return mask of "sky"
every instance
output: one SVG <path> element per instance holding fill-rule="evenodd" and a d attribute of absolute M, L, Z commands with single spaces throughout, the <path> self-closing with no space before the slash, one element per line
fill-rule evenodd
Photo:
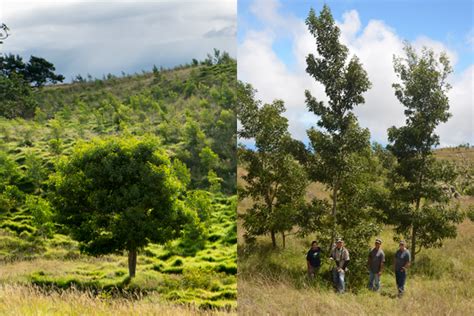
<path fill-rule="evenodd" d="M 0 47 L 3 53 L 19 54 L 28 61 L 30 55 L 41 56 L 54 64 L 58 73 L 63 74 L 69 82 L 76 74 L 89 75 L 99 78 L 109 73 L 119 75 L 123 72 L 132 73 L 151 70 L 154 65 L 167 68 L 191 62 L 193 58 L 203 60 L 215 48 L 229 53 L 232 57 L 236 57 L 237 7 L 236 0 L 189 0 L 175 1 L 171 0 L 137 1 L 104 0 L 100 1 L 84 0 L 29 1 L 21 0 L 0 0 L 0 23 L 5 23 L 10 29 L 11 36 Z"/>
<path fill-rule="evenodd" d="M 361 126 L 370 129 L 372 141 L 387 145 L 387 127 L 405 125 L 404 108 L 395 97 L 392 84 L 399 81 L 393 69 L 393 55 L 403 57 L 404 40 L 420 50 L 424 45 L 437 53 L 446 52 L 455 71 L 448 79 L 453 88 L 448 93 L 452 116 L 447 123 L 441 124 L 435 132 L 440 135 L 441 147 L 454 146 L 467 143 L 474 144 L 474 82 L 474 2 L 470 0 L 400 0 L 396 1 L 342 0 L 327 1 L 275 0 L 238 0 L 238 28 L 237 39 L 238 79 L 250 83 L 258 91 L 256 97 L 266 103 L 276 99 L 284 99 L 287 110 L 285 115 L 289 120 L 289 129 L 294 138 L 308 142 L 306 130 L 312 126 L 316 127 L 317 117 L 306 109 L 304 93 L 307 88 L 319 100 L 327 100 L 323 87 L 305 72 L 307 54 L 316 52 L 315 39 L 310 35 L 304 22 L 312 6 L 319 15 L 324 3 L 328 4 L 341 31 L 341 40 L 349 49 L 349 56 L 358 55 L 372 83 L 372 88 L 364 94 L 365 104 L 358 106 L 355 111 Z M 250 146 L 252 142 L 243 142 Z"/>

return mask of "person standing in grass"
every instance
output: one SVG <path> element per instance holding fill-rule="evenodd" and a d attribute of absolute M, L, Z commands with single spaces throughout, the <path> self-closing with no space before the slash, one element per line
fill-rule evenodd
<path fill-rule="evenodd" d="M 310 278 L 314 278 L 315 274 L 319 269 L 321 264 L 320 257 L 321 250 L 317 243 L 317 241 L 312 241 L 311 246 L 311 247 L 307 253 L 306 259 L 307 261 L 307 265 L 308 275 Z"/>
<path fill-rule="evenodd" d="M 336 247 L 332 249 L 330 259 L 334 260 L 337 266 L 333 268 L 333 281 L 338 293 L 344 293 L 345 289 L 345 272 L 347 271 L 347 267 L 350 259 L 349 256 L 349 252 L 344 246 L 343 240 L 339 238 L 336 242 Z"/>
<path fill-rule="evenodd" d="M 374 291 L 378 291 L 380 287 L 380 277 L 382 273 L 384 265 L 385 259 L 385 255 L 381 247 L 381 243 L 382 243 L 381 239 L 376 238 L 375 243 L 375 247 L 369 252 L 367 265 L 369 270 L 369 279 L 368 288 Z"/>
<path fill-rule="evenodd" d="M 406 278 L 406 273 L 407 269 L 410 265 L 411 260 L 411 256 L 409 251 L 406 247 L 405 241 L 400 241 L 399 246 L 399 250 L 395 254 L 395 260 L 394 265 L 396 280 L 398 291 L 398 297 L 402 297 L 404 293 L 404 289 Z"/>

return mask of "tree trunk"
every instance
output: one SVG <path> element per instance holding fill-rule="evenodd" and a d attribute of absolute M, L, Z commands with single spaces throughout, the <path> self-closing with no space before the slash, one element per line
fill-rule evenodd
<path fill-rule="evenodd" d="M 411 261 L 413 264 L 415 260 L 416 250 L 415 246 L 416 240 L 416 226 L 414 225 L 412 225 L 411 248 Z"/>
<path fill-rule="evenodd" d="M 285 231 L 281 232 L 282 238 L 282 245 L 283 249 L 285 249 L 286 241 L 285 237 L 286 237 L 284 232 Z"/>
<path fill-rule="evenodd" d="M 417 228 L 415 224 L 412 224 L 412 228 L 411 245 L 411 262 L 413 263 L 415 262 L 416 250 L 416 236 Z M 419 208 L 420 206 L 420 202 L 421 198 L 418 198 L 416 202 L 415 213 L 417 217 L 418 215 Z"/>
<path fill-rule="evenodd" d="M 135 249 L 131 250 L 129 250 L 128 256 L 128 260 L 129 274 L 130 278 L 136 277 L 135 276 L 136 271 L 137 255 L 137 250 Z"/>
<path fill-rule="evenodd" d="M 273 248 L 276 248 L 276 239 L 275 232 L 273 230 L 269 233 L 271 233 L 272 244 Z"/>
<path fill-rule="evenodd" d="M 336 226 L 337 222 L 336 218 L 337 212 L 337 199 L 338 187 L 336 182 L 333 189 L 332 200 L 333 203 L 332 208 L 333 226 L 332 231 L 331 246 L 334 241 L 335 243 L 336 233 Z"/>

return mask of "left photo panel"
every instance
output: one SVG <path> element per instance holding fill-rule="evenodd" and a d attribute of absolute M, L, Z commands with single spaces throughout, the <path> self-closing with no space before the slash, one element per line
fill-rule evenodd
<path fill-rule="evenodd" d="M 137 1 L 28 1 L 0 0 L 0 315 L 156 315 L 237 314 L 236 151 L 237 45 L 237 0 Z"/>

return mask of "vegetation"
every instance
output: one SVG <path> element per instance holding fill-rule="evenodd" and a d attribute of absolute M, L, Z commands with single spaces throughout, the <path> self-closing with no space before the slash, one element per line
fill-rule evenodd
<path fill-rule="evenodd" d="M 254 202 L 253 206 L 242 216 L 246 239 L 248 243 L 254 242 L 256 236 L 270 233 L 273 247 L 276 248 L 276 233 L 281 233 L 284 246 L 285 232 L 290 231 L 295 224 L 294 220 L 295 214 L 304 204 L 304 195 L 307 177 L 304 169 L 287 150 L 288 144 L 291 140 L 287 127 L 287 119 L 280 115 L 285 111 L 283 102 L 278 100 L 260 107 L 258 102 L 254 101 L 254 92 L 250 85 L 241 84 L 239 88 L 240 93 L 238 115 L 242 123 L 242 127 L 239 133 L 242 138 L 255 138 L 256 150 L 239 149 L 239 159 L 248 166 L 248 173 L 243 177 L 248 184 L 239 191 L 240 198 L 251 197 Z"/>
<path fill-rule="evenodd" d="M 196 306 L 183 308 L 191 310 L 196 308 L 232 311 L 236 306 L 236 226 L 235 222 L 236 126 L 235 113 L 236 61 L 217 51 L 209 60 L 170 69 L 158 69 L 140 74 L 84 79 L 67 85 L 47 85 L 29 95 L 28 115 L 0 115 L 0 122 L 0 258 L 4 263 L 0 280 L 4 290 L 36 296 L 38 292 L 55 297 L 57 290 L 72 296 L 92 295 L 90 303 L 97 304 L 104 299 L 113 306 L 119 306 L 122 299 L 141 298 L 145 305 L 167 301 Z M 7 100 L 1 99 L 0 108 L 12 109 Z M 26 106 L 22 99 L 14 99 L 15 105 Z M 132 253 L 129 272 L 129 261 L 124 251 Z M 133 268 L 135 261 L 137 271 L 133 279 Z M 13 283 L 20 285 L 9 287 Z"/>
<path fill-rule="evenodd" d="M 50 62 L 41 57 L 31 56 L 29 62 L 25 64 L 22 57 L 18 55 L 9 54 L 5 56 L 0 56 L 0 71 L 2 75 L 9 78 L 14 74 L 20 75 L 31 85 L 38 87 L 40 87 L 48 83 L 54 84 L 58 82 L 64 82 L 65 77 L 59 74 L 54 73 L 55 69 L 54 65 Z"/>
<path fill-rule="evenodd" d="M 72 289 L 50 293 L 46 293 L 37 287 L 12 285 L 2 285 L 0 288 L 0 313 L 3 315 L 36 315 L 40 314 L 55 315 L 68 315 L 72 314 L 83 315 L 129 315 L 133 314 L 146 315 L 155 315 L 157 314 L 166 316 L 181 315 L 220 315 L 229 313 L 216 310 L 204 310 L 191 306 L 178 306 L 156 297 L 147 297 L 137 296 L 138 299 L 113 299 L 106 296 L 99 297 L 88 291 L 81 291 Z"/>
<path fill-rule="evenodd" d="M 466 220 L 457 225 L 457 236 L 444 242 L 439 248 L 423 249 L 418 253 L 417 262 L 409 269 L 405 296 L 400 300 L 395 297 L 397 292 L 392 265 L 395 252 L 398 248 L 398 239 L 402 237 L 397 233 L 394 226 L 386 225 L 378 235 L 383 241 L 382 246 L 387 258 L 386 267 L 381 279 L 382 287 L 379 295 L 362 287 L 358 288 L 353 281 L 355 271 L 349 266 L 346 279 L 349 290 L 345 295 L 339 295 L 332 290 L 330 270 L 332 261 L 328 260 L 327 249 L 323 249 L 322 266 L 315 280 L 309 280 L 306 275 L 306 253 L 315 237 L 314 233 L 306 237 L 302 237 L 292 234 L 287 237 L 285 249 L 281 248 L 274 250 L 268 237 L 258 237 L 251 249 L 247 246 L 243 237 L 245 230 L 239 223 L 238 258 L 239 273 L 238 278 L 238 299 L 239 313 L 250 314 L 255 310 L 270 313 L 278 307 L 280 313 L 297 314 L 317 314 L 338 315 L 342 308 L 348 315 L 377 314 L 397 315 L 408 312 L 415 315 L 468 313 L 474 306 L 471 298 L 474 294 L 474 276 L 471 268 L 474 258 L 469 252 L 473 245 L 474 221 Z M 468 157 L 471 163 L 474 158 L 474 151 L 461 148 L 447 148 L 433 151 L 437 160 L 449 160 L 461 166 L 464 157 Z M 313 183 L 307 188 L 306 200 L 316 196 L 320 199 L 330 199 L 330 193 L 321 184 Z M 462 195 L 457 199 L 463 212 L 474 209 L 474 198 L 466 195 Z M 253 202 L 247 197 L 238 204 L 238 213 L 242 215 Z M 373 246 L 373 240 L 368 243 L 357 245 L 361 253 L 367 254 Z M 243 178 L 239 177 L 239 185 L 245 185 Z M 457 279 L 458 275 L 464 275 L 464 282 Z M 246 174 L 245 170 L 239 168 L 239 175 Z M 368 283 L 368 274 L 364 274 L 364 280 Z M 349 251 L 353 252 L 352 246 Z"/>
<path fill-rule="evenodd" d="M 112 138 L 104 141 L 95 141 L 75 147 L 72 154 L 58 163 L 56 175 L 52 177 L 53 205 L 58 212 L 58 222 L 66 225 L 73 238 L 81 242 L 81 250 L 94 255 L 128 251 L 129 277 L 135 277 L 137 251 L 151 242 L 163 244 L 167 241 L 179 237 L 185 225 L 199 225 L 196 214 L 189 212 L 179 198 L 185 193 L 185 187 L 181 182 L 167 155 L 159 151 L 155 141 L 151 138 L 144 140 Z"/>
<path fill-rule="evenodd" d="M 395 71 L 403 82 L 394 84 L 395 94 L 406 108 L 407 125 L 400 128 L 391 128 L 388 132 L 390 144 L 385 148 L 377 143 L 370 146 L 368 130 L 359 127 L 353 110 L 355 106 L 364 102 L 363 93 L 371 87 L 365 72 L 356 57 L 347 61 L 348 49 L 339 42 L 339 32 L 328 7 L 324 6 L 318 17 L 312 9 L 306 22 L 312 35 L 316 38 L 318 58 L 310 54 L 307 58 L 307 72 L 325 86 L 328 104 L 318 100 L 306 91 L 307 109 L 319 116 L 318 127 L 308 130 L 310 149 L 292 140 L 287 141 L 291 146 L 280 145 L 287 134 L 287 120 L 280 115 L 285 108 L 277 102 L 260 107 L 260 102 L 255 100 L 252 87 L 242 84 L 238 93 L 243 97 L 239 101 L 238 114 L 242 124 L 241 137 L 255 139 L 255 150 L 240 148 L 239 218 L 242 229 L 239 250 L 240 281 L 244 284 L 251 280 L 269 285 L 283 283 L 298 290 L 316 287 L 325 293 L 331 289 L 331 271 L 334 263 L 324 262 L 317 281 L 313 283 L 305 277 L 303 255 L 311 244 L 300 237 L 310 236 L 320 242 L 324 255 L 328 256 L 336 236 L 344 238 L 350 253 L 350 261 L 347 284 L 353 294 L 362 293 L 367 283 L 366 266 L 368 251 L 376 235 L 382 234 L 385 239 L 396 241 L 410 237 L 413 258 L 420 248 L 441 247 L 446 240 L 457 236 L 458 226 L 466 216 L 472 217 L 472 207 L 462 207 L 461 196 L 454 187 L 462 187 L 461 191 L 467 193 L 473 164 L 461 164 L 435 158 L 434 149 L 440 142 L 434 131 L 436 125 L 449 119 L 446 78 L 450 71 L 449 62 L 443 53 L 437 61 L 432 50 L 424 49 L 420 57 L 410 46 L 406 47 L 407 59 L 394 58 Z M 288 175 L 277 177 L 284 164 L 277 157 L 292 156 L 297 167 L 304 168 L 302 173 L 291 171 L 300 178 L 304 188 L 293 191 L 296 202 L 273 218 L 292 236 L 288 249 L 283 234 L 282 249 L 278 251 L 271 228 L 274 220 L 269 211 L 287 199 L 281 183 L 275 180 L 284 179 L 296 187 Z M 423 260 L 413 264 L 413 270 L 421 276 L 431 278 L 433 273 L 425 269 Z M 271 249 L 266 241 L 256 236 L 268 234 L 272 237 Z M 306 202 L 296 199 L 306 186 Z M 313 183 L 307 185 L 304 174 L 308 174 Z M 263 124 L 260 115 L 264 110 L 267 120 Z M 394 252 L 388 252 L 391 264 Z M 248 235 L 253 237 L 250 244 Z"/>
<path fill-rule="evenodd" d="M 397 231 L 401 233 L 411 230 L 411 253 L 413 262 L 418 251 L 417 246 L 430 247 L 440 244 L 444 238 L 456 236 L 456 224 L 463 220 L 459 211 L 448 202 L 452 196 L 450 190 L 444 190 L 440 183 L 448 187 L 452 185 L 456 176 L 453 165 L 445 162 L 435 160 L 432 153 L 434 147 L 439 145 L 439 137 L 433 132 L 438 124 L 447 121 L 450 116 L 447 92 L 449 85 L 446 81 L 447 77 L 452 71 L 447 56 L 443 54 L 436 60 L 433 51 L 425 49 L 420 57 L 409 44 L 405 47 L 406 59 L 396 58 L 394 62 L 396 72 L 400 78 L 403 84 L 394 84 L 395 94 L 400 102 L 406 107 L 405 114 L 407 118 L 405 126 L 399 128 L 393 127 L 389 129 L 388 136 L 390 144 L 388 148 L 397 159 L 397 163 L 393 170 L 389 183 L 393 205 L 388 214 L 389 221 L 397 226 Z"/>

